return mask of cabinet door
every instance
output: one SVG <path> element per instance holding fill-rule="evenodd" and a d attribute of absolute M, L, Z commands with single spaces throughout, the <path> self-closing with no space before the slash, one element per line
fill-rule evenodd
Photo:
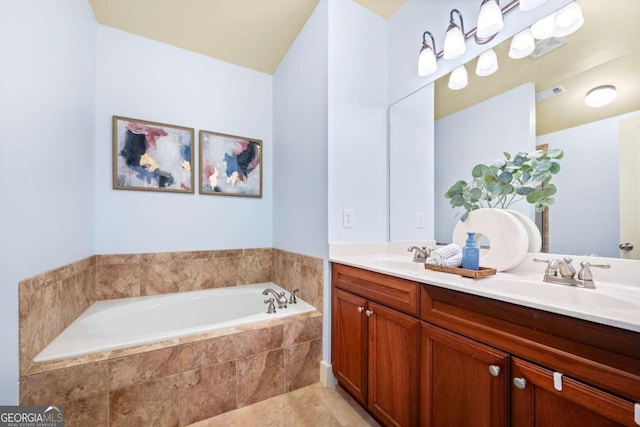
<path fill-rule="evenodd" d="M 445 426 L 458 427 L 496 427 L 508 425 L 509 359 L 509 355 L 467 338 L 423 322 L 421 336 L 421 425 L 437 427 Z"/>
<path fill-rule="evenodd" d="M 637 426 L 634 421 L 634 405 L 630 402 L 572 379 L 563 377 L 561 381 L 561 392 L 554 387 L 554 372 L 524 361 L 514 358 L 512 362 L 512 374 L 513 378 L 511 395 L 512 401 L 512 427 L 519 427 L 526 426 L 530 427 L 537 426 L 571 427 L 575 426 L 586 427 Z"/>
<path fill-rule="evenodd" d="M 334 375 L 343 387 L 362 403 L 366 405 L 366 386 L 367 364 L 366 356 L 367 334 L 367 318 L 364 312 L 366 305 L 365 299 L 339 289 L 334 289 L 333 293 L 332 356 L 332 363 Z"/>
<path fill-rule="evenodd" d="M 418 398 L 419 346 L 420 320 L 375 303 L 369 302 L 368 309 L 365 313 L 369 319 L 369 345 L 368 349 L 369 365 L 368 407 L 386 426 L 416 426 L 418 422 Z"/>

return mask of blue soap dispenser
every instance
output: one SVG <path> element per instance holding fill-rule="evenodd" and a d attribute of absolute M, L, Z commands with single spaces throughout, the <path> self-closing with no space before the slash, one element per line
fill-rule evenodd
<path fill-rule="evenodd" d="M 468 238 L 462 252 L 462 268 L 472 270 L 479 270 L 479 248 L 476 243 L 475 238 L 475 232 L 468 232 Z"/>

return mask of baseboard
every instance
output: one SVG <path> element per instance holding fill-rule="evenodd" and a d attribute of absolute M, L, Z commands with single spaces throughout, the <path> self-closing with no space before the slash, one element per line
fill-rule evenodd
<path fill-rule="evenodd" d="M 321 360 L 320 367 L 320 382 L 326 387 L 332 387 L 337 384 L 337 380 L 333 374 L 331 364 Z"/>

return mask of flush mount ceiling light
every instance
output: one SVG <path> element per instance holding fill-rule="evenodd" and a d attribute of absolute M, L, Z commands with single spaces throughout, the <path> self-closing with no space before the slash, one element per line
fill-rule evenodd
<path fill-rule="evenodd" d="M 496 53 L 492 48 L 490 50 L 483 52 L 478 59 L 476 67 L 476 75 L 484 77 L 492 74 L 498 70 L 498 65 Z"/>
<path fill-rule="evenodd" d="M 553 36 L 558 37 L 564 37 L 569 35 L 578 30 L 584 24 L 584 18 L 580 7 L 576 2 L 572 2 L 555 13 L 553 28 Z"/>
<path fill-rule="evenodd" d="M 429 75 L 433 73 L 437 70 L 437 65 L 435 49 L 435 41 L 433 36 L 431 32 L 427 31 L 423 33 L 423 44 L 419 55 L 418 66 L 418 76 L 425 76 Z M 426 38 L 427 34 L 431 39 L 431 47 L 427 42 Z"/>
<path fill-rule="evenodd" d="M 468 82 L 468 78 L 466 69 L 464 65 L 463 65 L 453 70 L 449 78 L 448 87 L 453 90 L 458 90 L 462 89 L 466 87 Z"/>
<path fill-rule="evenodd" d="M 504 24 L 503 15 L 498 0 L 483 0 L 481 4 L 480 11 L 478 18 L 477 31 L 475 37 L 477 43 L 484 44 L 490 40 L 503 28 Z"/>
<path fill-rule="evenodd" d="M 585 104 L 590 107 L 601 107 L 607 105 L 612 102 L 615 98 L 617 94 L 616 87 L 612 85 L 602 85 L 589 90 L 585 98 Z"/>
<path fill-rule="evenodd" d="M 546 0 L 520 0 L 519 5 L 520 10 L 525 11 L 529 11 L 534 9 L 543 4 Z"/>
<path fill-rule="evenodd" d="M 528 28 L 513 36 L 511 42 L 509 52 L 509 57 L 516 59 L 520 59 L 525 57 L 529 55 L 534 51 L 535 47 L 535 42 L 531 30 Z"/>
<path fill-rule="evenodd" d="M 449 60 L 460 57 L 466 50 L 463 19 L 460 11 L 456 9 L 452 9 L 450 13 L 450 23 L 446 33 L 444 44 L 444 58 Z M 460 22 L 459 27 L 455 22 L 454 17 L 454 13 L 458 15 Z"/>
<path fill-rule="evenodd" d="M 542 40 L 549 38 L 553 36 L 554 23 L 555 17 L 555 13 L 539 20 L 531 26 L 531 30 L 533 35 L 535 39 Z"/>

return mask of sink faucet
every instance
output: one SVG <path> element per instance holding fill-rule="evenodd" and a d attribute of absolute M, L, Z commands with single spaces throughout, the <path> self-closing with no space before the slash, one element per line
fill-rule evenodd
<path fill-rule="evenodd" d="M 276 291 L 270 288 L 268 288 L 263 291 L 263 295 L 269 295 L 270 292 L 275 298 L 278 304 L 278 308 L 282 309 L 283 308 L 287 308 L 287 299 L 284 292 L 277 293 Z"/>
<path fill-rule="evenodd" d="M 414 255 L 413 262 L 420 262 L 424 263 L 428 257 L 430 253 L 430 252 L 425 245 L 421 248 L 420 248 L 416 246 L 411 246 L 406 250 L 409 252 L 413 252 Z"/>
<path fill-rule="evenodd" d="M 534 262 L 543 262 L 547 263 L 544 276 L 543 281 L 550 283 L 562 284 L 581 287 L 589 289 L 595 289 L 595 284 L 593 280 L 593 275 L 590 268 L 595 267 L 607 269 L 610 268 L 610 264 L 593 264 L 587 261 L 581 262 L 581 269 L 575 278 L 577 272 L 572 264 L 572 260 L 569 256 L 562 259 L 542 259 L 534 258 Z"/>

